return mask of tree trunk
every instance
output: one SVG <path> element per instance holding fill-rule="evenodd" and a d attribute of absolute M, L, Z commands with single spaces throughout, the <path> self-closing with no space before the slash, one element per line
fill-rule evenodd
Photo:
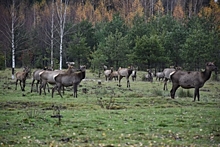
<path fill-rule="evenodd" d="M 52 12 L 51 25 L 51 68 L 54 69 L 53 53 L 53 49 L 54 43 L 53 44 L 54 38 L 54 0 L 52 2 Z"/>
<path fill-rule="evenodd" d="M 15 49 L 14 40 L 15 42 L 14 37 L 14 30 L 15 18 L 16 18 L 15 14 L 14 10 L 15 12 L 15 1 L 13 0 L 12 8 L 11 11 L 12 9 L 11 16 L 12 20 L 11 25 L 11 37 L 12 35 L 11 40 L 12 54 L 12 79 L 14 79 L 14 75 L 15 65 Z"/>
<path fill-rule="evenodd" d="M 68 0 L 65 0 L 64 9 L 63 11 L 63 9 L 62 0 L 60 0 L 60 6 L 59 8 L 57 4 L 57 12 L 59 20 L 60 30 L 60 64 L 59 69 L 62 70 L 62 58 L 63 50 L 62 45 L 63 47 L 63 41 L 64 31 L 65 27 L 66 15 Z"/>

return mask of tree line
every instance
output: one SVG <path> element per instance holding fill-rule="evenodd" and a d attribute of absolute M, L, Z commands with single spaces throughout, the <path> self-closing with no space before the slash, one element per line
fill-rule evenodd
<path fill-rule="evenodd" d="M 9 67 L 16 68 L 14 67 L 29 66 L 35 68 L 41 68 L 45 66 L 51 66 L 54 68 L 66 68 L 65 61 L 75 61 L 78 65 L 86 63 L 88 67 L 94 70 L 98 70 L 104 65 L 113 66 L 116 70 L 118 67 L 137 66 L 142 70 L 150 68 L 155 68 L 159 70 L 172 65 L 176 65 L 181 66 L 185 69 L 196 70 L 203 68 L 206 61 L 215 61 L 216 65 L 220 65 L 220 43 L 219 32 L 220 12 L 219 3 L 212 0 L 183 0 L 127 0 L 123 1 L 111 0 L 80 0 L 76 1 L 66 0 L 16 0 L 6 1 L 0 0 L 0 17 L 2 21 L 0 23 L 0 60 L 1 68 Z"/>

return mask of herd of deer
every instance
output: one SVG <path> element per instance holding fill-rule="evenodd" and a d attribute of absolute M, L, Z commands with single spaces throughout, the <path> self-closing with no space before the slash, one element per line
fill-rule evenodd
<path fill-rule="evenodd" d="M 45 90 L 47 86 L 48 88 L 48 93 L 49 91 L 49 87 L 48 82 L 50 85 L 54 85 L 54 87 L 52 89 L 52 98 L 54 93 L 54 92 L 56 89 L 61 97 L 62 97 L 61 93 L 61 89 L 62 87 L 64 91 L 64 87 L 74 86 L 73 87 L 73 96 L 76 97 L 77 97 L 77 88 L 79 84 L 85 77 L 86 70 L 86 66 L 85 65 L 81 66 L 80 67 L 79 69 L 75 69 L 74 66 L 70 65 L 68 65 L 68 69 L 66 71 L 60 70 L 55 70 L 39 69 L 34 71 L 33 74 L 31 86 L 31 92 L 33 92 L 33 88 L 35 80 L 37 81 L 36 86 L 37 92 L 41 95 L 43 88 L 44 94 L 46 94 Z M 27 68 L 25 67 L 22 72 L 17 72 L 16 75 L 16 88 L 14 89 L 17 89 L 17 82 L 20 81 L 20 86 L 22 91 L 26 90 L 25 89 L 25 82 L 29 72 L 30 72 L 29 68 Z M 38 90 L 38 85 L 40 82 L 39 91 Z"/>
<path fill-rule="evenodd" d="M 170 92 L 172 98 L 174 99 L 176 90 L 180 87 L 187 89 L 191 88 L 195 88 L 194 95 L 194 102 L 197 96 L 199 102 L 200 98 L 199 89 L 204 86 L 205 82 L 210 79 L 212 71 L 217 71 L 217 67 L 215 66 L 213 62 L 207 62 L 204 71 L 185 71 L 180 68 L 166 68 L 161 72 L 156 73 L 156 79 L 164 79 L 164 90 L 167 90 L 167 80 L 171 80 L 172 84 L 172 88 Z M 61 92 L 61 88 L 68 87 L 73 85 L 73 96 L 77 98 L 77 88 L 80 82 L 85 78 L 86 68 L 85 66 L 82 66 L 78 69 L 73 68 L 73 66 L 69 65 L 67 71 L 57 70 L 52 71 L 48 70 L 37 70 L 33 72 L 33 79 L 31 85 L 31 92 L 33 91 L 33 87 L 35 80 L 37 81 L 36 85 L 38 93 L 38 85 L 40 82 L 39 91 L 41 95 L 43 88 L 45 94 L 46 94 L 45 90 L 47 86 L 49 92 L 49 88 L 48 83 L 55 86 L 52 89 L 52 98 L 56 89 L 62 98 Z M 121 80 L 124 76 L 127 81 L 127 87 L 130 88 L 130 84 L 129 77 L 131 76 L 133 81 L 136 80 L 136 74 L 137 68 L 132 67 L 124 68 L 120 68 L 116 71 L 113 70 L 113 68 L 107 69 L 107 66 L 104 66 L 104 73 L 106 80 L 110 80 L 114 79 L 119 81 L 118 87 L 121 87 Z M 23 68 L 25 69 L 21 72 L 16 72 L 16 90 L 17 88 L 17 82 L 20 81 L 20 86 L 22 91 L 26 90 L 25 89 L 25 83 L 27 75 L 31 71 L 27 68 Z M 151 74 L 148 70 L 148 76 L 151 76 Z"/>

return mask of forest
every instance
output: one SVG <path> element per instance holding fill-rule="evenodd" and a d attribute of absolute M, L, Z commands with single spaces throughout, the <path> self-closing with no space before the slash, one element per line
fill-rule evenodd
<path fill-rule="evenodd" d="M 89 68 L 95 71 L 100 69 L 104 65 L 117 69 L 119 67 L 127 67 L 131 65 L 138 67 L 141 70 L 146 70 L 150 68 L 161 70 L 166 67 L 178 65 L 188 70 L 201 70 L 206 62 L 213 61 L 219 68 L 220 62 L 220 6 L 218 1 L 210 0 L 110 0 L 6 0 L 0 0 L 0 69 L 12 68 L 12 75 L 15 68 L 19 68 L 23 66 L 28 66 L 32 68 L 42 68 L 49 65 L 55 69 L 67 68 L 66 61 L 74 62 L 78 65 L 84 64 Z"/>

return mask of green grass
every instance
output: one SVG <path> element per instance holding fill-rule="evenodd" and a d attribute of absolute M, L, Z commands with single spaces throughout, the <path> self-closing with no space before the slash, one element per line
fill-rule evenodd
<path fill-rule="evenodd" d="M 78 98 L 73 98 L 72 93 L 72 88 L 67 88 L 62 100 L 57 93 L 52 99 L 50 92 L 45 95 L 40 95 L 36 92 L 30 93 L 30 87 L 31 79 L 27 79 L 26 91 L 22 92 L 18 86 L 18 90 L 14 90 L 16 82 L 10 79 L 9 69 L 0 73 L 1 80 L 0 81 L 0 130 L 0 144 L 6 146 L 208 146 L 220 146 L 220 96 L 220 83 L 212 81 L 207 82 L 200 92 L 200 101 L 192 102 L 193 98 L 188 95 L 181 96 L 178 92 L 181 92 L 181 87 L 176 94 L 176 99 L 171 99 L 169 95 L 169 91 L 163 91 L 163 83 L 154 80 L 153 83 L 141 81 L 141 76 L 144 72 L 138 72 L 138 77 L 136 82 L 131 81 L 131 88 L 126 88 L 126 80 L 122 78 L 122 87 L 118 87 L 116 81 L 104 82 L 104 76 L 101 77 L 102 83 L 98 86 L 97 76 L 87 72 L 86 78 L 94 80 L 88 80 L 81 82 L 78 93 Z M 56 118 L 51 117 L 56 112 L 53 106 L 59 107 L 62 117 L 60 121 Z M 88 93 L 82 93 L 82 88 L 88 89 Z M 193 94 L 194 90 L 190 89 L 188 93 Z M 168 89 L 171 89 L 171 83 L 168 83 Z"/>

